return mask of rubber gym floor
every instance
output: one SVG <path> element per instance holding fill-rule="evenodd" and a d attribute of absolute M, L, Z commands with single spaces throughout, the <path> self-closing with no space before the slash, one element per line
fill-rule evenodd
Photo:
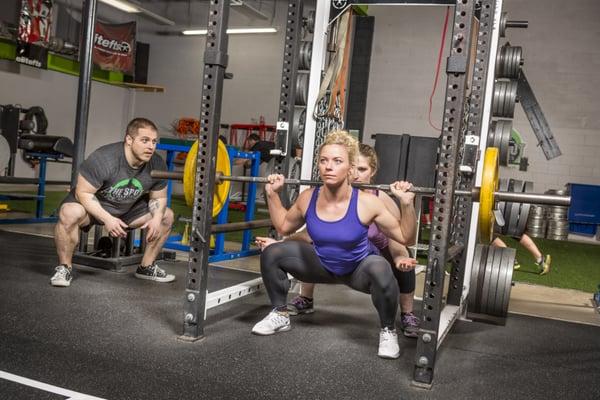
<path fill-rule="evenodd" d="M 600 392 L 600 327 L 511 314 L 505 327 L 458 321 L 438 351 L 433 388 L 429 391 L 411 387 L 416 340 L 401 337 L 402 356 L 397 360 L 383 360 L 376 356 L 378 340 L 377 316 L 368 296 L 341 286 L 317 287 L 316 313 L 293 318 L 291 331 L 268 337 L 258 337 L 250 333 L 251 326 L 269 311 L 266 293 L 250 296 L 209 311 L 203 340 L 191 344 L 177 340 L 182 330 L 186 262 L 162 263 L 177 279 L 173 284 L 159 284 L 135 279 L 131 272 L 122 274 L 82 267 L 77 268 L 72 286 L 64 289 L 50 287 L 49 278 L 57 261 L 52 238 L 0 231 L 2 277 L 0 289 L 0 399 L 313 399 L 599 399 Z M 257 276 L 249 272 L 233 271 L 212 266 L 209 279 L 209 292 Z"/>

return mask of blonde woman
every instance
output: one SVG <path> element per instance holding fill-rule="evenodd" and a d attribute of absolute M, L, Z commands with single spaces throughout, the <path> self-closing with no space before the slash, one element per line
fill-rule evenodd
<path fill-rule="evenodd" d="M 268 335 L 289 330 L 291 326 L 286 301 L 290 283 L 287 277 L 288 273 L 303 282 L 314 283 L 341 283 L 365 293 L 369 293 L 379 316 L 381 326 L 378 355 L 383 358 L 398 358 L 400 353 L 395 325 L 399 291 L 390 265 L 384 257 L 378 255 L 368 239 L 369 224 L 375 223 L 386 236 L 404 245 L 414 242 L 416 220 L 404 217 L 401 222 L 390 213 L 380 198 L 370 193 L 363 192 L 350 186 L 358 154 L 358 142 L 344 130 L 329 133 L 319 151 L 318 164 L 323 186 L 310 189 L 301 193 L 295 203 L 288 210 L 283 207 L 278 194 L 283 186 L 284 177 L 280 175 L 269 175 L 266 190 L 270 215 L 274 226 L 280 234 L 287 235 L 293 233 L 306 223 L 307 232 L 313 241 L 313 245 L 302 241 L 285 241 L 270 245 L 261 253 L 261 272 L 273 309 L 267 316 L 253 327 L 252 332 L 259 335 Z M 415 194 L 408 192 L 412 185 L 407 182 L 395 182 L 390 189 L 403 205 L 412 204 Z"/>

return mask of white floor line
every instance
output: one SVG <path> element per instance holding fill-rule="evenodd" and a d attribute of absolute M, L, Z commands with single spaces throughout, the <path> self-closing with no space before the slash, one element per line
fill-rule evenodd
<path fill-rule="evenodd" d="M 0 378 L 24 385 L 32 387 L 48 392 L 69 397 L 65 400 L 106 400 L 101 398 L 65 389 L 19 376 L 0 370 Z"/>

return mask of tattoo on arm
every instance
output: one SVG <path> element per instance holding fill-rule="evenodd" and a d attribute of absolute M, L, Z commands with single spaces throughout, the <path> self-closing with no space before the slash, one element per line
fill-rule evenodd
<path fill-rule="evenodd" d="M 161 210 L 161 208 L 165 209 L 163 208 L 165 207 L 161 207 L 160 201 L 157 199 L 151 199 L 148 204 L 148 208 L 150 213 L 154 216 L 156 212 Z"/>

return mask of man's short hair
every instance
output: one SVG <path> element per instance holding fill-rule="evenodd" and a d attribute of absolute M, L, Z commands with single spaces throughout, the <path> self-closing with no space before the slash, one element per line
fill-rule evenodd
<path fill-rule="evenodd" d="M 128 123 L 126 130 L 126 135 L 131 136 L 129 137 L 135 138 L 137 135 L 140 128 L 149 128 L 153 130 L 158 133 L 158 128 L 153 122 L 146 118 L 140 117 L 135 118 Z"/>
<path fill-rule="evenodd" d="M 257 141 L 257 142 L 261 140 L 259 135 L 254 133 L 253 133 L 249 135 L 248 134 L 247 140 L 250 140 Z"/>

